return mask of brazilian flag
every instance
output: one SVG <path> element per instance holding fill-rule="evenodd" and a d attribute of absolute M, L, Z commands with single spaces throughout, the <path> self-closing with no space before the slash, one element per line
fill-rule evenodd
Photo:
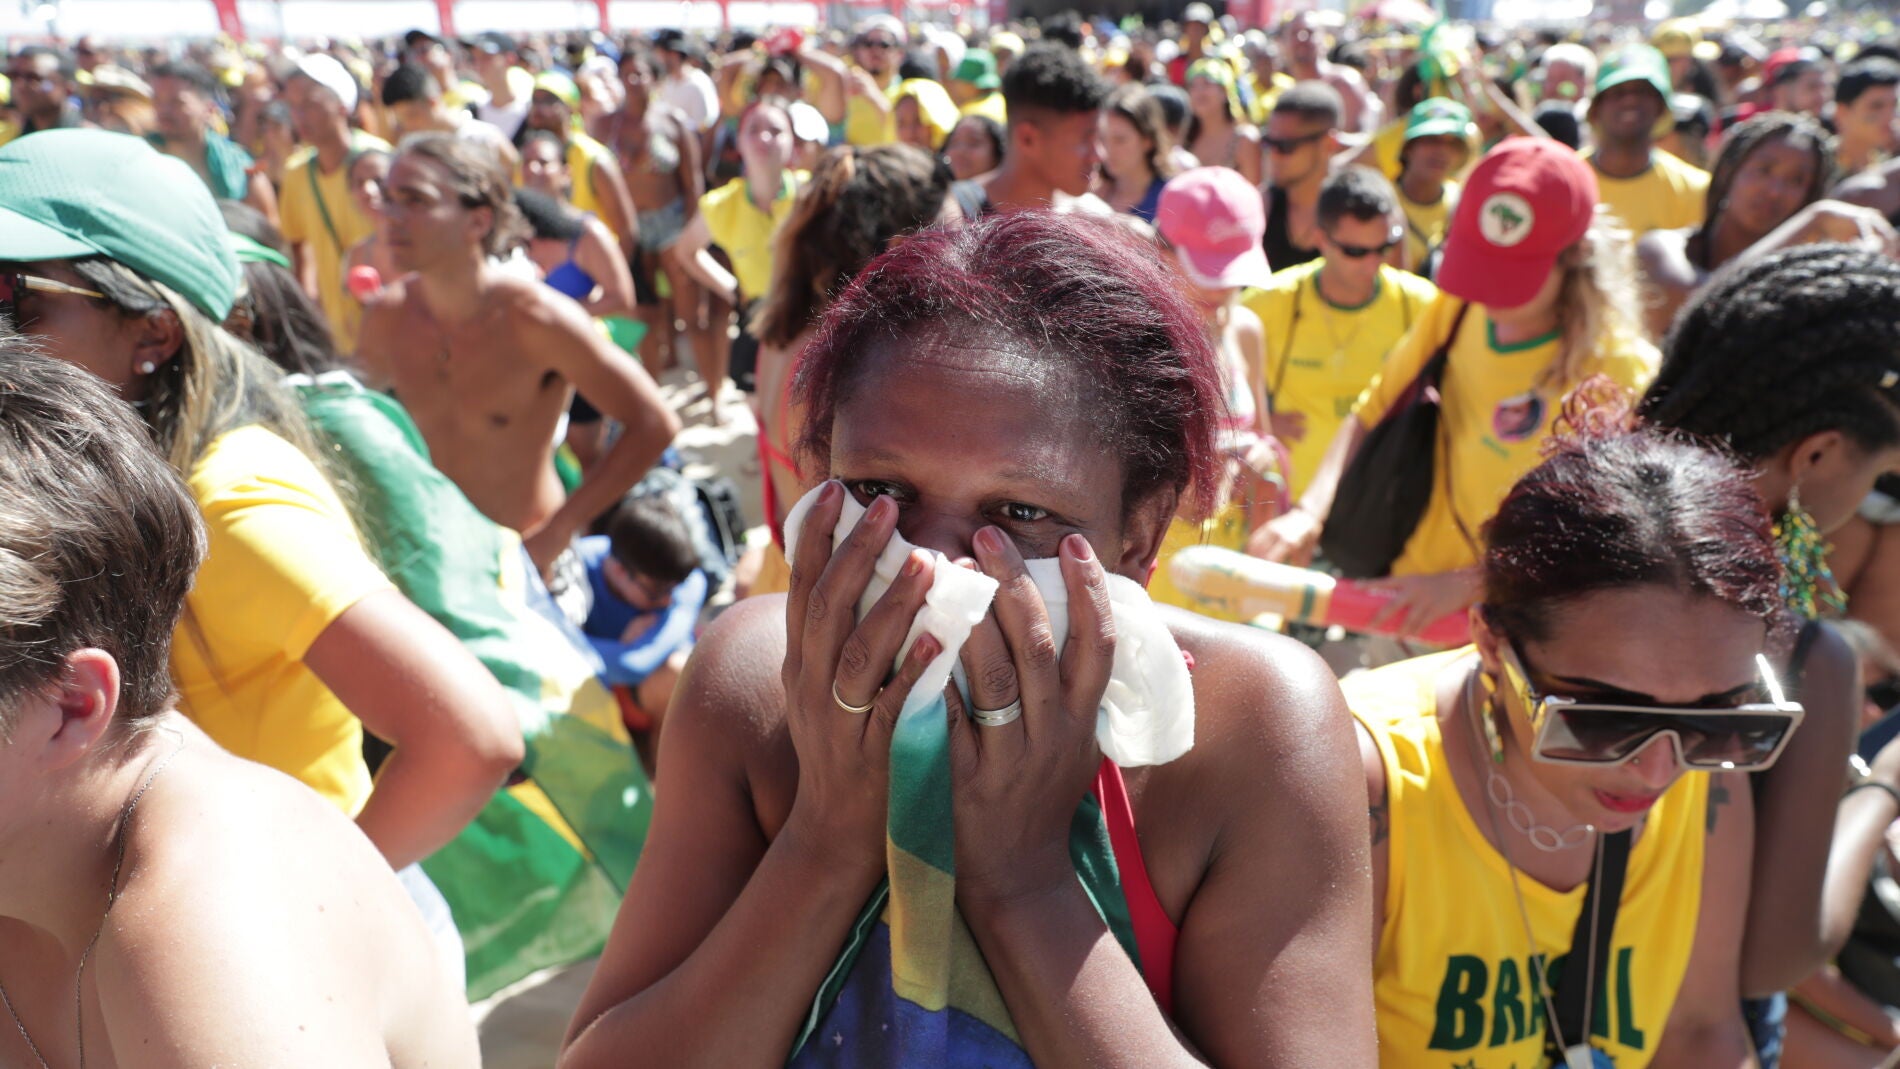
<path fill-rule="evenodd" d="M 347 478 L 349 499 L 370 550 L 399 590 L 455 634 L 495 676 L 512 699 L 526 743 L 525 780 L 498 793 L 460 835 L 422 864 L 448 902 L 466 947 L 467 997 L 476 1001 L 536 971 L 590 957 L 601 950 L 645 838 L 653 797 L 589 646 L 553 608 L 515 533 L 488 520 L 429 460 L 426 445 L 407 413 L 392 399 L 365 389 L 344 372 L 294 378 L 307 414 L 334 450 Z"/>

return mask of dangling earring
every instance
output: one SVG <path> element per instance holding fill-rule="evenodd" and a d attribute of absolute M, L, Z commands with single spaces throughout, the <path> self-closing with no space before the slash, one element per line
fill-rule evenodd
<path fill-rule="evenodd" d="M 152 374 L 156 369 L 155 363 L 149 360 L 138 363 L 137 370 L 140 374 L 148 375 Z"/>
<path fill-rule="evenodd" d="M 1478 682 L 1481 693 L 1473 696 L 1475 716 L 1480 723 L 1493 765 L 1502 766 L 1505 758 L 1504 748 L 1497 725 L 1498 699 L 1495 681 L 1481 669 L 1478 673 Z"/>
<path fill-rule="evenodd" d="M 1815 619 L 1823 615 L 1838 615 L 1846 609 L 1846 599 L 1836 583 L 1826 559 L 1828 545 L 1813 518 L 1801 505 L 1797 485 L 1790 493 L 1788 504 L 1772 528 L 1783 570 L 1780 591 L 1782 599 L 1787 606 L 1805 619 Z"/>

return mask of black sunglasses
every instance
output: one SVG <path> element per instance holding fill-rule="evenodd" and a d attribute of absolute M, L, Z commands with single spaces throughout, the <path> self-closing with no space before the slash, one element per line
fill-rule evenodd
<path fill-rule="evenodd" d="M 1278 138 L 1262 135 L 1261 144 L 1272 153 L 1283 155 L 1289 154 L 1302 146 L 1326 136 L 1330 131 L 1320 131 L 1288 138 Z"/>
<path fill-rule="evenodd" d="M 1389 232 L 1387 241 L 1383 244 L 1375 246 L 1360 246 L 1340 242 L 1330 234 L 1325 235 L 1340 252 L 1344 256 L 1354 259 L 1359 259 L 1367 256 L 1382 255 L 1401 242 L 1403 238 L 1403 228 L 1395 224 Z"/>
<path fill-rule="evenodd" d="M 18 305 L 22 296 L 28 291 L 76 296 L 107 301 L 106 295 L 97 291 L 71 285 L 60 281 L 18 272 L 0 272 L 0 316 L 15 328 L 19 327 Z"/>
<path fill-rule="evenodd" d="M 888 39 L 862 39 L 857 42 L 857 47 L 884 50 L 893 50 L 899 47 L 896 42 Z"/>

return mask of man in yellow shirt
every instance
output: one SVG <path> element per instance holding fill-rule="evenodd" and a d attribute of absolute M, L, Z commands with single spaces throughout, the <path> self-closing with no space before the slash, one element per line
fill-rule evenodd
<path fill-rule="evenodd" d="M 962 115 L 986 115 L 1002 126 L 1007 126 L 1007 109 L 1000 90 L 1001 82 L 994 54 L 984 49 L 968 49 L 945 85 Z"/>
<path fill-rule="evenodd" d="M 1709 174 L 1655 148 L 1657 128 L 1667 115 L 1671 85 L 1668 65 L 1661 53 L 1647 44 L 1629 45 L 1605 58 L 1600 68 L 1588 114 L 1597 142 L 1589 158 L 1596 172 L 1601 203 L 1637 237 L 1651 230 L 1690 227 L 1703 222 Z"/>
<path fill-rule="evenodd" d="M 1434 267 L 1433 259 L 1445 240 L 1461 189 L 1452 176 L 1464 173 L 1478 143 L 1478 131 L 1469 109 L 1464 104 L 1445 98 L 1428 98 L 1415 106 L 1406 118 L 1403 144 L 1399 152 L 1398 201 L 1406 227 L 1404 267 L 1429 279 Z"/>
<path fill-rule="evenodd" d="M 1290 449 L 1289 491 L 1301 495 L 1330 443 L 1362 391 L 1377 376 L 1388 353 L 1438 296 L 1435 286 L 1419 277 L 1384 264 L 1381 257 L 1403 236 L 1394 190 L 1370 168 L 1349 166 L 1323 184 L 1318 203 L 1320 259 L 1276 272 L 1267 286 L 1246 292 L 1241 301 L 1261 319 L 1266 345 L 1264 374 L 1259 375 L 1269 402 L 1273 434 Z"/>
<path fill-rule="evenodd" d="M 349 121 L 358 101 L 359 89 L 353 77 L 332 57 L 320 54 L 305 57 L 287 83 L 285 92 L 296 132 L 310 148 L 293 158 L 286 169 L 281 198 L 282 233 L 292 246 L 297 275 L 307 292 L 320 303 L 341 352 L 353 354 L 362 311 L 346 290 L 342 264 L 348 250 L 374 233 L 375 223 L 359 208 L 348 187 L 348 164 L 364 150 L 390 147 L 381 140 L 351 128 Z"/>
<path fill-rule="evenodd" d="M 845 126 L 845 141 L 852 146 L 865 147 L 889 143 L 896 140 L 894 113 L 895 98 L 901 82 L 898 72 L 899 61 L 909 38 L 903 23 L 891 15 L 879 13 L 860 22 L 852 43 L 853 64 L 846 81 L 847 100 Z"/>

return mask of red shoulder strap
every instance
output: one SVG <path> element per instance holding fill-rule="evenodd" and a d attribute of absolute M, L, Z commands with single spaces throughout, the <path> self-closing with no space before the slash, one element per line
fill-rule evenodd
<path fill-rule="evenodd" d="M 1153 889 L 1137 837 L 1132 810 L 1120 768 L 1105 757 L 1095 779 L 1094 792 L 1101 808 L 1120 877 L 1146 982 L 1164 1013 L 1173 1016 L 1172 991 L 1173 960 L 1178 931 L 1167 915 Z"/>

